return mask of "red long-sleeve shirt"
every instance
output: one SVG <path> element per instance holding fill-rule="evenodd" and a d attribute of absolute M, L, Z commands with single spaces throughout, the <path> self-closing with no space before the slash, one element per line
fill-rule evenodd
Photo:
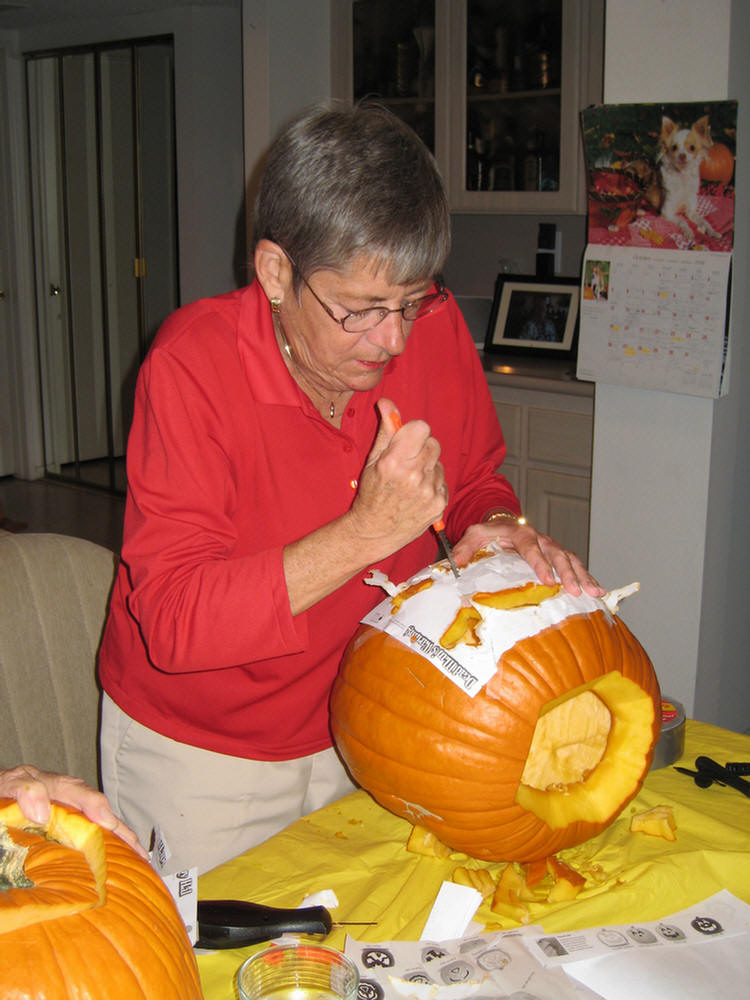
<path fill-rule="evenodd" d="M 325 421 L 290 376 L 277 347 L 267 300 L 258 284 L 183 307 L 164 323 L 140 371 L 128 451 L 128 487 L 122 556 L 99 658 L 102 687 L 127 714 L 151 729 L 185 743 L 236 756 L 273 760 L 299 757 L 329 747 L 328 696 L 344 648 L 360 620 L 384 595 L 358 576 L 299 616 L 291 615 L 282 564 L 283 546 L 347 511 L 353 499 L 357 480 L 377 432 L 376 400 L 383 395 L 393 400 L 405 421 L 422 417 L 439 443 L 451 500 L 445 515 L 448 536 L 456 539 L 491 507 L 519 508 L 511 487 L 497 472 L 506 450 L 475 347 L 453 299 L 414 324 L 404 353 L 390 363 L 376 389 L 352 396 L 338 430 Z M 437 558 L 434 535 L 430 531 L 377 565 L 397 583 Z"/>

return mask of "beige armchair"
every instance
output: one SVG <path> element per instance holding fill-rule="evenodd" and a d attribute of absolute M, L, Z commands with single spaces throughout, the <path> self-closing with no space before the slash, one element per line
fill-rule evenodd
<path fill-rule="evenodd" d="M 0 768 L 28 762 L 44 769 L 77 775 L 96 787 L 99 783 L 97 762 L 99 699 L 95 663 L 116 565 L 115 553 L 85 539 L 53 534 L 0 534 Z"/>

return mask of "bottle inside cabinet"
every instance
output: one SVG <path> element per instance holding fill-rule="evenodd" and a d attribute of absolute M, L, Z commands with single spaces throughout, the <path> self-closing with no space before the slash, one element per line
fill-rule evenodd
<path fill-rule="evenodd" d="M 358 0 L 353 6 L 353 96 L 355 100 L 374 98 L 389 108 L 412 127 L 433 152 L 435 147 L 435 0 L 399 0 L 395 2 L 380 0 Z"/>
<path fill-rule="evenodd" d="M 562 0 L 507 0 L 501 3 L 493 0 L 469 0 L 467 6 L 466 151 L 465 182 L 467 190 L 526 191 L 557 191 L 560 183 L 559 168 L 561 107 Z"/>

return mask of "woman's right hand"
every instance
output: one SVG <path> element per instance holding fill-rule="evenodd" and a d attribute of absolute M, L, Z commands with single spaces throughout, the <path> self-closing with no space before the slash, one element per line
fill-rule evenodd
<path fill-rule="evenodd" d="M 284 569 L 290 608 L 293 615 L 300 614 L 370 566 L 402 548 L 418 537 L 440 518 L 449 499 L 443 468 L 439 460 L 440 447 L 424 421 L 411 421 L 399 428 L 400 420 L 393 402 L 381 399 L 378 404 L 381 417 L 379 430 L 360 477 L 354 502 L 346 513 L 284 547 Z"/>
<path fill-rule="evenodd" d="M 439 460 L 441 446 L 431 435 L 429 426 L 422 420 L 412 420 L 402 426 L 399 412 L 390 400 L 382 399 L 377 403 L 380 414 L 380 427 L 359 481 L 358 490 L 350 512 L 354 529 L 363 546 L 373 551 L 372 562 L 391 554 L 415 539 L 442 516 L 448 501 L 448 490 L 442 465 Z"/>
<path fill-rule="evenodd" d="M 128 844 L 144 859 L 148 858 L 147 852 L 138 841 L 135 833 L 114 814 L 104 794 L 88 785 L 80 778 L 42 771 L 32 765 L 21 765 L 8 770 L 0 770 L 0 795 L 15 799 L 27 819 L 39 824 L 46 824 L 50 816 L 50 805 L 53 800 L 78 809 L 92 821 L 117 835 Z"/>

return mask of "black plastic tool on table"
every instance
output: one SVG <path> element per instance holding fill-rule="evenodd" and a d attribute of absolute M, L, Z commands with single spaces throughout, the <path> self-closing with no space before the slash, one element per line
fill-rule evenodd
<path fill-rule="evenodd" d="M 750 773 L 747 762 L 732 762 L 723 766 L 707 756 L 698 756 L 695 761 L 695 770 L 682 767 L 675 767 L 676 771 L 691 776 L 698 787 L 707 788 L 715 782 L 722 785 L 726 785 L 739 791 L 745 796 L 750 797 L 750 781 L 746 780 L 740 775 Z"/>
<path fill-rule="evenodd" d="M 323 905 L 284 909 L 242 900 L 199 900 L 197 905 L 198 937 L 195 947 L 206 949 L 237 948 L 274 939 L 288 933 L 296 933 L 325 936 L 330 933 L 333 927 L 342 925 L 332 921 L 329 911 Z M 343 922 L 347 925 L 371 926 L 369 922 Z"/>

